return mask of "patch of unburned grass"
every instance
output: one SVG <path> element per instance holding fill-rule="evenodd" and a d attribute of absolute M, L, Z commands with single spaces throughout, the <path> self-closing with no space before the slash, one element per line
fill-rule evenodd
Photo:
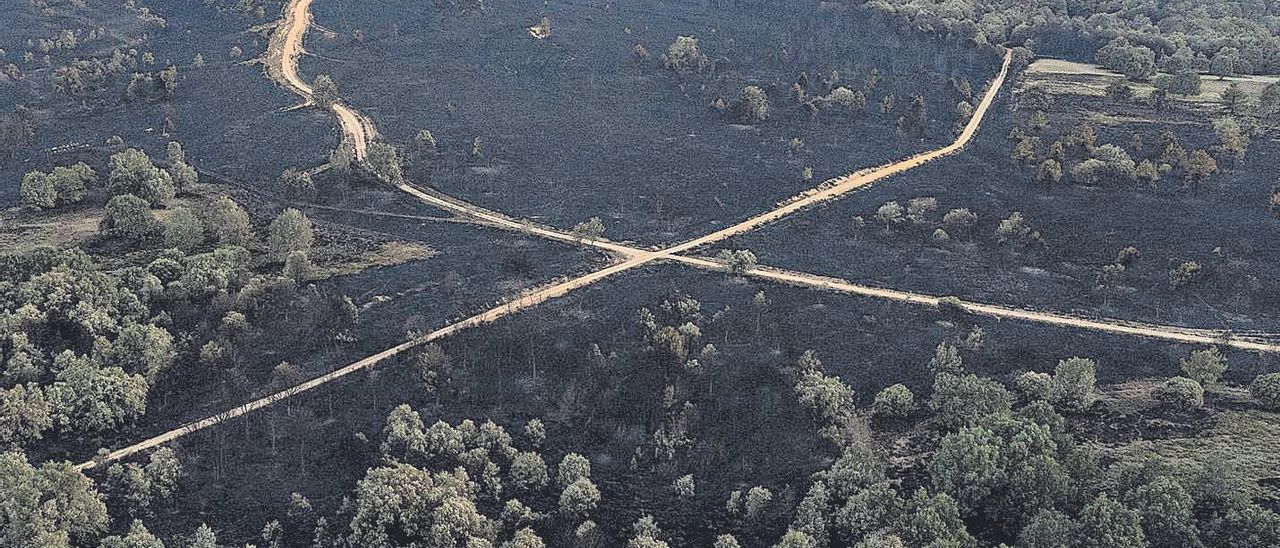
<path fill-rule="evenodd" d="M 1106 86 L 1113 80 L 1124 79 L 1123 75 L 1096 65 L 1057 59 L 1038 59 L 1028 67 L 1025 74 L 1028 80 L 1043 84 L 1050 93 L 1071 93 L 1095 96 L 1104 96 Z M 1275 76 L 1244 76 L 1224 78 L 1208 75 L 1201 75 L 1201 93 L 1193 96 L 1174 96 L 1175 100 L 1202 103 L 1207 106 L 1221 104 L 1221 95 L 1231 83 L 1236 83 L 1245 94 L 1247 104 L 1256 104 L 1264 88 L 1280 78 Z M 1154 89 L 1150 81 L 1144 82 L 1128 81 L 1138 97 L 1148 97 Z"/>
<path fill-rule="evenodd" d="M 0 247 L 14 251 L 42 245 L 50 245 L 62 248 L 76 247 L 97 234 L 103 211 L 99 208 L 88 208 L 70 211 L 33 214 L 12 210 L 0 214 Z"/>
<path fill-rule="evenodd" d="M 435 255 L 436 251 L 429 246 L 416 242 L 393 241 L 383 243 L 373 250 L 365 252 L 339 264 L 323 266 L 317 269 L 316 278 L 321 279 L 335 276 L 353 274 L 372 268 L 392 266 L 412 261 L 427 259 Z"/>
<path fill-rule="evenodd" d="M 1211 416 L 1212 426 L 1192 437 L 1136 441 L 1109 449 L 1108 453 L 1122 463 L 1139 463 L 1152 456 L 1157 456 L 1168 462 L 1179 475 L 1191 477 L 1208 462 L 1224 462 L 1248 482 L 1253 497 L 1273 501 L 1280 501 L 1280 488 L 1276 481 L 1280 476 L 1280 414 L 1251 410 L 1225 410 Z"/>

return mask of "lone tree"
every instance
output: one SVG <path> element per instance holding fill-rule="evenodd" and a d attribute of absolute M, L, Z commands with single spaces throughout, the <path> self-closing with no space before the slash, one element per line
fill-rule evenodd
<path fill-rule="evenodd" d="M 316 186 L 311 176 L 308 172 L 289 168 L 284 171 L 279 179 L 279 183 L 282 189 L 286 194 L 295 195 L 311 196 L 316 191 Z"/>
<path fill-rule="evenodd" d="M 1096 399 L 1096 363 L 1092 360 L 1084 358 L 1075 357 L 1061 361 L 1057 364 L 1053 377 L 1053 396 L 1054 403 L 1065 409 L 1078 411 L 1086 409 L 1092 405 Z"/>
<path fill-rule="evenodd" d="M 326 74 L 321 74 L 316 77 L 312 86 L 312 98 L 319 105 L 327 108 L 338 102 L 340 98 L 337 86 L 331 77 Z"/>
<path fill-rule="evenodd" d="M 280 213 L 271 223 L 269 229 L 269 247 L 272 257 L 276 260 L 283 260 L 291 253 L 296 251 L 309 252 L 314 239 L 312 223 L 302 212 L 296 209 L 290 208 Z"/>
<path fill-rule="evenodd" d="M 757 257 L 749 250 L 730 250 L 726 249 L 720 251 L 716 256 L 716 260 L 728 269 L 731 274 L 742 274 L 754 268 L 757 263 Z"/>
<path fill-rule="evenodd" d="M 221 245 L 231 244 L 240 245 L 245 243 L 251 238 L 251 228 L 250 219 L 246 211 L 233 200 L 226 196 L 220 196 L 211 203 L 205 211 L 205 224 Z"/>
<path fill-rule="evenodd" d="M 690 36 L 678 36 L 668 48 L 662 59 L 665 67 L 679 72 L 700 71 L 711 66 L 711 61 L 700 49 L 697 39 Z"/>
<path fill-rule="evenodd" d="M 769 112 L 769 106 L 767 94 L 761 87 L 750 85 L 743 88 L 739 97 L 732 107 L 732 114 L 740 120 L 751 122 L 759 122 L 768 118 Z"/>
<path fill-rule="evenodd" d="M 602 220 L 598 217 L 592 217 L 586 221 L 580 222 L 573 227 L 571 233 L 578 241 L 598 241 L 603 237 L 605 230 Z"/>
<path fill-rule="evenodd" d="M 1186 376 L 1203 386 L 1210 386 L 1217 383 L 1222 374 L 1227 370 L 1228 366 L 1225 358 L 1215 346 L 1192 352 L 1187 358 L 1183 358 L 1180 362 L 1181 369 Z"/>

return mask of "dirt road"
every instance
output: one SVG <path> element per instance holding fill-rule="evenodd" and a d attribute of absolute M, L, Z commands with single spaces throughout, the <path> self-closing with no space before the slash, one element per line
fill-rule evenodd
<path fill-rule="evenodd" d="M 1223 332 L 1147 324 L 1115 319 L 1089 319 L 1058 313 L 1021 309 L 1012 307 L 961 300 L 958 305 L 967 313 L 1001 319 L 1010 319 L 1129 336 L 1148 338 L 1186 344 L 1214 345 L 1261 353 L 1280 353 L 1280 344 L 1240 338 L 1224 338 Z M 931 307 L 937 307 L 944 297 L 859 284 L 840 279 L 765 267 L 747 270 L 743 275 L 786 284 L 845 293 Z M 671 261 L 703 269 L 726 271 L 725 265 L 708 258 L 677 255 L 668 257 Z"/>
<path fill-rule="evenodd" d="M 310 103 L 314 103 L 312 86 L 299 76 L 297 59 L 305 51 L 302 44 L 304 35 L 311 24 L 310 6 L 314 0 L 295 0 L 286 6 L 282 19 L 270 37 L 264 60 L 268 74 L 274 80 L 287 86 Z M 344 136 L 352 142 L 358 161 L 365 158 L 369 141 L 376 135 L 373 124 L 360 113 L 340 102 L 336 102 L 329 107 L 338 119 Z"/>
<path fill-rule="evenodd" d="M 782 203 L 774 209 L 712 233 L 659 250 L 645 250 L 605 241 L 583 240 L 565 232 L 520 221 L 456 199 L 423 190 L 406 183 L 396 185 L 398 189 L 426 203 L 485 223 L 558 241 L 590 246 L 617 254 L 620 258 L 608 267 L 577 277 L 530 291 L 517 298 L 416 339 L 411 340 L 295 386 L 109 453 L 104 459 L 82 463 L 76 468 L 85 469 L 126 457 L 314 389 L 355 372 L 367 369 L 413 348 L 466 329 L 491 322 L 615 275 L 655 261 L 665 260 L 709 270 L 726 270 L 722 264 L 709 259 L 678 254 L 745 233 L 818 203 L 831 200 L 872 183 L 960 151 L 972 140 L 1007 76 L 1012 54 L 1006 52 L 1000 72 L 992 81 L 974 113 L 956 140 L 947 146 L 879 167 L 866 169 L 825 182 L 817 188 Z M 1137 324 L 1115 320 L 1091 320 L 1064 315 L 963 301 L 960 305 L 969 313 L 1192 344 L 1218 344 L 1257 352 L 1280 353 L 1280 345 L 1236 339 L 1225 340 L 1216 332 Z M 302 38 L 310 22 L 310 0 L 293 0 L 285 8 L 284 17 L 272 37 L 266 57 L 268 73 L 310 102 L 314 91 L 297 74 L 297 57 L 302 53 Z M 744 274 L 776 282 L 837 291 L 927 306 L 937 306 L 941 297 L 856 284 L 842 280 L 760 267 Z M 363 159 L 369 141 L 375 134 L 373 123 L 342 103 L 332 106 L 346 138 L 355 144 L 358 159 Z"/>

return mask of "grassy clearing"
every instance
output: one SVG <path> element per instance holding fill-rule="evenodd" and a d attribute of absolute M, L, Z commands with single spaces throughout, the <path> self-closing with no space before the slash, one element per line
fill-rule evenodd
<path fill-rule="evenodd" d="M 1087 95 L 1103 96 L 1105 88 L 1112 80 L 1125 78 L 1120 74 L 1097 65 L 1056 59 L 1038 59 L 1026 69 L 1026 78 L 1030 81 L 1044 84 L 1049 91 L 1059 93 L 1075 93 Z M 1280 79 L 1276 76 L 1241 76 L 1222 79 L 1215 76 L 1203 75 L 1201 79 L 1201 94 L 1193 96 L 1177 97 L 1181 100 L 1215 105 L 1221 103 L 1221 95 L 1231 83 L 1238 83 L 1250 103 L 1256 103 L 1264 87 Z M 1155 88 L 1148 82 L 1129 82 L 1138 96 L 1149 95 Z"/>
<path fill-rule="evenodd" d="M 380 244 L 377 249 L 365 252 L 346 261 L 336 264 L 323 266 L 318 269 L 315 278 L 320 279 L 336 276 L 358 273 L 366 269 L 398 265 L 407 262 L 426 259 L 438 254 L 430 246 L 417 242 L 391 241 Z"/>
<path fill-rule="evenodd" d="M 51 245 L 59 247 L 72 247 L 80 245 L 97 234 L 103 211 L 99 208 L 90 208 L 30 215 L 15 208 L 0 213 L 0 246 L 7 250 L 19 250 L 41 245 Z"/>
<path fill-rule="evenodd" d="M 1280 414 L 1251 410 L 1220 410 L 1211 417 L 1212 426 L 1194 436 L 1154 440 L 1141 440 L 1106 449 L 1106 453 L 1121 463 L 1138 463 L 1152 456 L 1157 456 L 1167 461 L 1177 473 L 1190 477 L 1206 463 L 1215 461 L 1227 463 L 1249 483 L 1252 496 L 1269 501 L 1280 501 L 1280 487 L 1275 480 L 1280 479 Z M 1150 390 L 1133 389 L 1124 392 L 1122 399 L 1132 403 L 1150 399 Z M 1225 397 L 1232 398 L 1240 394 L 1228 393 Z"/>

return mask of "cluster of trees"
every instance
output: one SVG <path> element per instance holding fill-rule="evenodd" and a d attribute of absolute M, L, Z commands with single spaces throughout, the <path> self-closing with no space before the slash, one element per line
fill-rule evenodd
<path fill-rule="evenodd" d="M 130 101 L 142 99 L 170 99 L 176 90 L 178 82 L 178 74 L 176 66 L 171 65 L 157 72 L 135 72 L 131 78 L 124 92 L 125 101 Z"/>
<path fill-rule="evenodd" d="M 1191 60 L 1195 69 L 1222 74 L 1246 73 L 1269 74 L 1280 71 L 1280 37 L 1267 21 L 1280 13 L 1273 5 L 1218 0 L 1180 3 L 1170 6 L 1128 2 L 1088 2 L 1065 4 L 1051 0 L 987 0 L 958 9 L 950 4 L 924 0 L 875 0 L 864 5 L 895 20 L 904 29 L 922 31 L 977 45 L 1009 44 L 1059 56 L 1097 57 L 1100 62 L 1141 79 L 1178 58 Z"/>
<path fill-rule="evenodd" d="M 1189 188 L 1199 188 L 1209 176 L 1217 172 L 1221 163 L 1238 161 L 1244 157 L 1250 144 L 1249 132 L 1234 119 L 1226 118 L 1215 122 L 1214 126 L 1219 142 L 1211 151 L 1200 149 L 1187 151 L 1173 132 L 1164 129 L 1154 139 L 1136 133 L 1125 148 L 1114 144 L 1098 144 L 1097 130 L 1087 122 L 1078 124 L 1045 146 L 1050 136 L 1043 133 L 1049 125 L 1047 112 L 1052 106 L 1052 97 L 1041 86 L 1029 86 L 1018 98 L 1018 110 L 1031 113 L 1010 134 L 1009 138 L 1014 144 L 1010 157 L 1012 161 L 1034 167 L 1034 180 L 1046 185 L 1061 182 L 1067 174 L 1070 180 L 1083 185 L 1096 186 L 1138 185 L 1155 186 L 1163 177 L 1175 175 Z"/>
<path fill-rule="evenodd" d="M 576 453 L 565 453 L 554 467 L 545 461 L 546 429 L 538 418 L 526 422 L 520 444 L 502 427 L 489 420 L 479 424 L 467 419 L 455 425 L 440 421 L 426 427 L 417 411 L 403 404 L 388 414 L 380 450 L 384 463 L 367 471 L 347 503 L 332 520 L 322 517 L 314 523 L 294 526 L 268 525 L 263 534 L 278 528 L 277 538 L 315 539 L 316 546 L 331 546 L 338 542 L 374 548 L 412 545 L 458 547 L 483 545 L 513 548 L 533 548 L 547 545 L 533 527 L 560 538 L 594 538 L 600 534 L 590 516 L 600 502 L 600 491 L 591 478 L 591 461 Z"/>
<path fill-rule="evenodd" d="M 837 444 L 839 457 L 829 469 L 816 475 L 806 495 L 794 508 L 791 526 L 774 548 L 842 546 L 982 546 L 976 537 L 1016 540 L 1017 546 L 1064 548 L 1114 546 L 1236 546 L 1261 548 L 1280 542 L 1280 516 L 1251 502 L 1239 477 L 1216 461 L 1210 462 L 1195 474 L 1180 473 L 1158 458 L 1104 466 L 1092 446 L 1077 443 L 1065 417 L 1085 411 L 1096 402 L 1096 364 L 1090 359 L 1072 358 L 1059 362 L 1052 373 L 1028 372 L 1016 376 L 1016 394 L 994 380 L 967 373 L 959 349 L 943 341 L 927 367 L 934 376 L 933 393 L 923 415 L 906 385 L 892 385 L 876 395 L 871 415 L 884 422 L 913 418 L 923 427 L 938 430 L 941 438 L 923 481 L 893 482 L 867 431 L 866 415 L 855 412 L 852 393 L 838 378 L 827 376 L 811 350 L 788 369 L 795 382 L 798 403 L 818 421 L 824 435 Z M 1157 402 L 1183 412 L 1203 404 L 1203 386 L 1215 386 L 1226 369 L 1226 360 L 1214 347 L 1193 352 L 1181 364 L 1184 376 L 1171 378 L 1156 389 Z M 1275 406 L 1280 389 L 1280 373 L 1256 378 L 1253 391 L 1260 405 Z M 973 523 L 985 524 L 981 530 L 967 529 Z"/>
<path fill-rule="evenodd" d="M 143 70 L 148 65 L 154 64 L 154 57 L 148 52 L 141 52 L 133 48 L 117 48 L 104 57 L 75 58 L 54 68 L 51 78 L 52 86 L 56 91 L 74 96 L 88 96 L 108 88 L 121 77 L 127 74 L 131 75 L 122 96 L 127 100 L 146 98 L 169 98 L 176 89 L 178 78 L 176 67 L 172 65 L 155 72 Z"/>
<path fill-rule="evenodd" d="M 85 163 L 81 162 L 71 166 L 56 167 L 49 172 L 33 171 L 29 172 L 23 177 L 20 187 L 21 200 L 24 205 L 38 209 L 50 209 L 60 206 L 77 203 L 84 199 L 87 190 L 98 182 L 98 177 L 95 171 Z"/>
<path fill-rule="evenodd" d="M 0 335 L 4 368 L 0 391 L 0 444 L 20 446 L 40 438 L 49 430 L 65 433 L 103 432 L 113 430 L 141 416 L 146 408 L 148 390 L 173 363 L 175 355 L 173 337 L 147 305 L 160 282 L 139 269 L 122 275 L 103 272 L 83 252 L 42 247 L 5 255 L 2 260 L 9 289 L 0 304 Z"/>
<path fill-rule="evenodd" d="M 939 218 L 935 217 L 939 204 L 935 197 L 923 196 L 908 200 L 905 206 L 895 200 L 881 205 L 872 217 L 873 221 L 884 226 L 884 233 L 888 234 L 895 227 L 903 226 L 912 227 L 919 233 L 925 234 L 935 243 L 942 244 L 953 240 L 972 236 L 978 221 L 978 216 L 966 208 L 956 208 L 949 210 Z M 866 219 L 862 216 L 855 216 L 851 222 L 853 230 L 861 230 L 866 224 Z"/>
<path fill-rule="evenodd" d="M 236 341 L 276 298 L 310 278 L 309 252 L 314 238 L 312 223 L 299 210 L 285 209 L 269 226 L 263 242 L 256 242 L 248 213 L 227 196 L 212 197 L 197 210 L 185 207 L 170 208 L 162 220 L 151 209 L 171 201 L 177 191 L 195 182 L 195 175 L 178 143 L 169 144 L 167 169 L 155 166 L 143 151 L 130 149 L 111 157 L 107 188 L 114 195 L 107 203 L 101 227 L 106 238 L 123 237 L 148 246 L 158 243 L 164 248 L 149 251 L 143 264 L 104 270 L 82 251 L 40 247 L 13 251 L 0 256 L 5 288 L 0 297 L 0 446 L 23 446 L 53 432 L 68 436 L 109 432 L 129 424 L 145 412 L 151 393 L 182 355 L 206 365 L 236 365 Z M 32 206 L 59 205 L 79 200 L 94 174 L 85 164 L 32 173 L 24 179 L 24 195 Z M 284 264 L 279 275 L 253 275 L 254 255 L 246 246 L 265 249 L 263 264 Z M 346 327 L 325 328 L 326 333 L 339 338 Z M 355 314 L 326 314 L 330 323 Z M 212 371 L 235 371 L 219 366 Z"/>
<path fill-rule="evenodd" d="M 105 490 L 99 491 L 94 481 L 64 462 L 47 462 L 38 466 L 32 465 L 24 454 L 18 451 L 0 452 L 0 507 L 5 508 L 5 519 L 0 521 L 0 544 L 7 546 L 34 546 L 54 548 L 69 548 L 73 546 L 97 546 L 101 548 L 163 548 L 164 544 L 146 529 L 142 521 L 133 518 L 124 534 L 104 536 L 112 526 L 112 516 L 127 517 L 141 515 L 154 500 L 173 496 L 183 473 L 182 466 L 172 449 L 161 448 L 151 454 L 146 465 L 134 462 L 113 465 L 108 471 Z M 191 544 L 195 548 L 216 548 L 215 544 Z M 213 532 L 204 526 L 205 537 Z"/>

